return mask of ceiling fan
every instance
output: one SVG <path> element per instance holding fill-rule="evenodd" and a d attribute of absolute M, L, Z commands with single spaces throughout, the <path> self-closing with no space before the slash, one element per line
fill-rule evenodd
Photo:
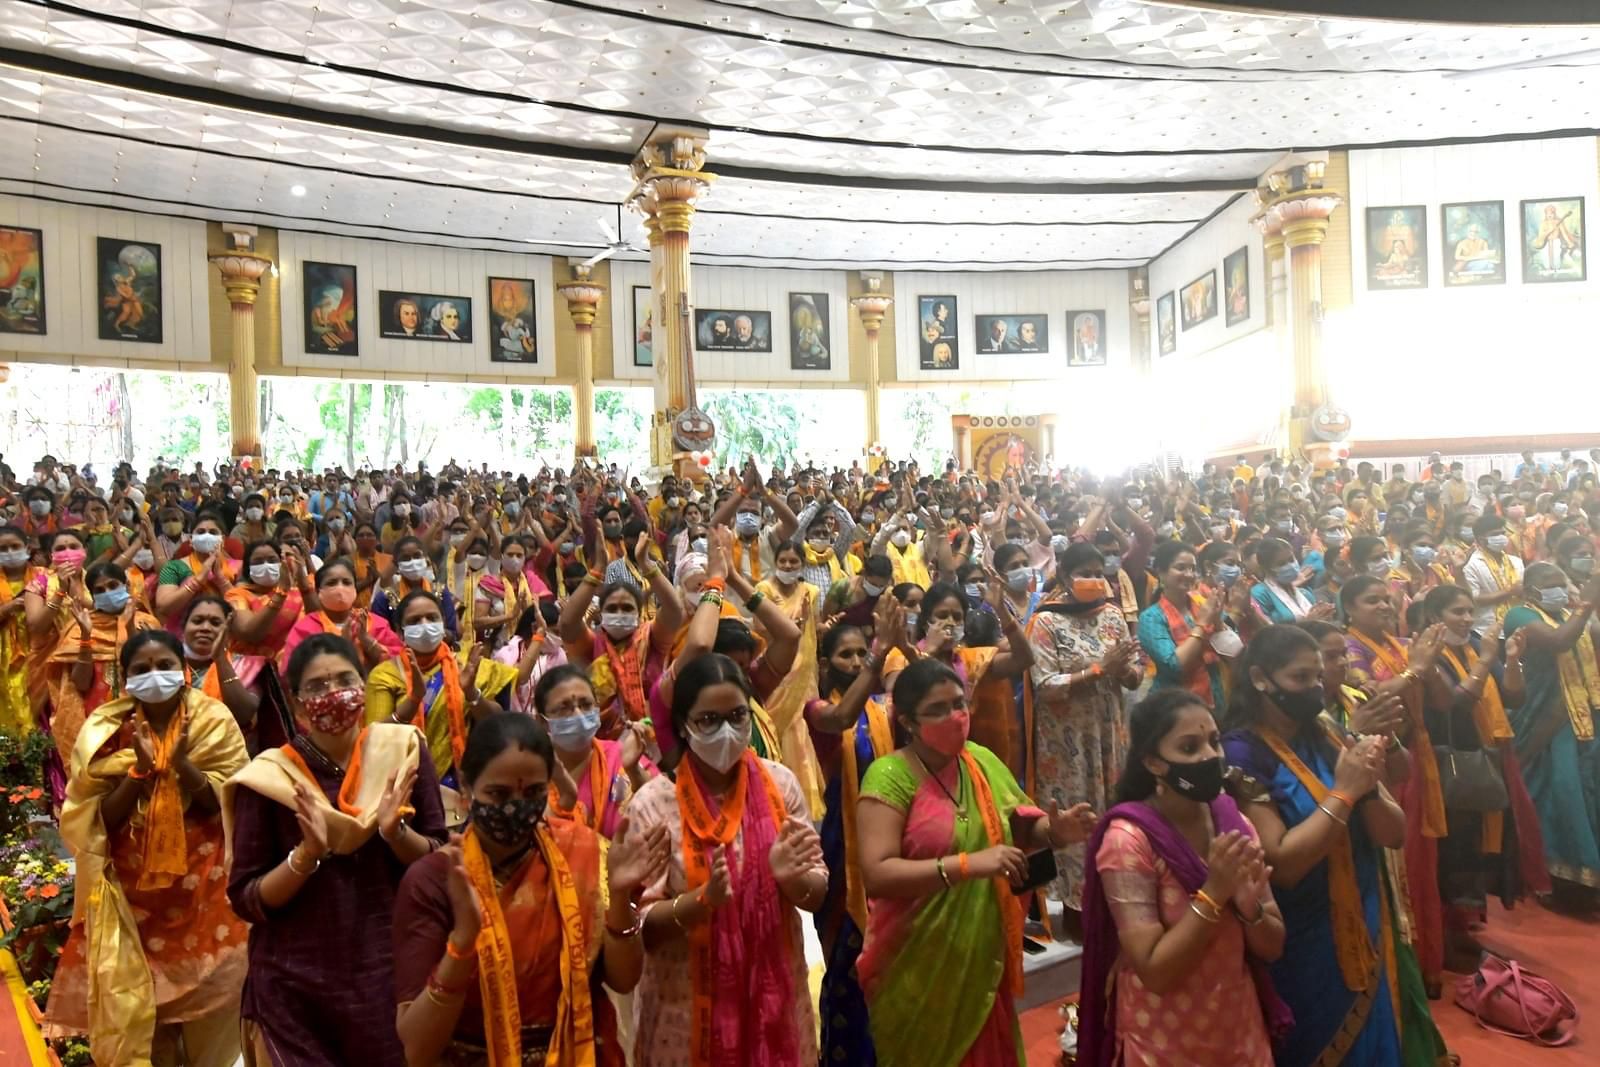
<path fill-rule="evenodd" d="M 584 261 L 583 266 L 591 267 L 619 252 L 630 251 L 640 252 L 646 250 L 637 243 L 637 233 L 632 240 L 622 240 L 619 235 L 622 219 L 622 206 L 617 204 L 617 219 L 615 223 L 603 217 L 598 220 L 597 226 L 608 241 L 607 247 Z"/>

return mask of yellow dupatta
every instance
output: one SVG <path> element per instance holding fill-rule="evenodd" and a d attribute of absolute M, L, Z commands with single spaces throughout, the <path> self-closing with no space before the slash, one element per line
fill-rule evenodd
<path fill-rule="evenodd" d="M 27 655 L 29 644 L 26 627 L 25 613 L 17 613 L 0 631 L 0 635 L 6 638 L 5 648 L 10 662 L 0 663 L 0 671 L 20 664 Z M 37 569 L 30 564 L 25 567 L 23 575 L 18 585 L 14 588 L 4 572 L 0 569 L 0 605 L 8 603 L 26 589 L 35 576 Z"/>
<path fill-rule="evenodd" d="M 1600 676 L 1595 669 L 1595 647 L 1586 626 L 1573 647 L 1557 654 L 1555 658 L 1565 705 L 1575 738 L 1580 741 L 1594 740 L 1593 708 L 1600 707 Z M 1540 606 L 1529 604 L 1551 628 L 1558 628 L 1560 623 Z"/>
<path fill-rule="evenodd" d="M 111 859 L 111 840 L 101 815 L 101 805 L 136 765 L 131 746 L 100 756 L 101 750 L 117 736 L 136 703 L 126 697 L 100 705 L 83 725 L 72 751 L 70 780 L 60 819 L 61 836 L 76 857 L 76 890 L 72 923 L 84 925 L 91 1053 L 96 1063 L 148 1066 L 156 1023 L 157 995 L 134 915 Z M 205 774 L 212 789 L 217 790 L 249 761 L 245 741 L 228 707 L 191 688 L 184 689 L 176 715 L 188 716 L 187 759 Z"/>
<path fill-rule="evenodd" d="M 846 909 L 863 935 L 867 929 L 868 908 L 860 862 L 856 825 L 860 783 L 857 744 L 860 721 L 845 731 L 841 753 L 841 795 L 846 867 Z M 881 758 L 894 750 L 894 740 L 888 713 L 879 701 L 869 698 L 865 706 L 866 724 L 874 759 Z M 836 691 L 832 696 L 835 703 L 843 698 Z"/>
<path fill-rule="evenodd" d="M 846 573 L 836 555 L 831 547 L 820 551 L 814 549 L 806 542 L 803 547 L 805 561 L 808 566 L 813 567 L 828 566 L 831 582 L 836 582 L 847 579 Z"/>
<path fill-rule="evenodd" d="M 1424 718 L 1423 684 L 1420 679 L 1402 691 L 1402 703 L 1406 710 L 1411 727 L 1411 737 L 1407 747 L 1422 778 L 1422 831 L 1424 836 L 1438 838 L 1447 836 L 1447 819 L 1435 749 Z M 1405 649 L 1392 635 L 1385 635 L 1383 644 L 1376 643 L 1356 629 L 1352 628 L 1347 632 L 1373 654 L 1375 664 L 1380 663 L 1389 669 L 1392 678 L 1399 678 L 1409 667 Z"/>
<path fill-rule="evenodd" d="M 905 549 L 900 549 L 890 541 L 885 544 L 885 551 L 892 563 L 894 580 L 896 584 L 912 583 L 926 590 L 931 586 L 932 580 L 925 563 L 920 543 L 914 541 L 908 544 Z"/>
<path fill-rule="evenodd" d="M 1485 689 L 1474 705 L 1473 712 L 1476 732 L 1483 748 L 1490 749 L 1514 738 L 1514 731 L 1509 722 L 1495 677 L 1491 674 L 1485 677 Z M 1502 850 L 1504 819 L 1504 812 L 1487 812 L 1482 815 L 1481 839 L 1483 851 L 1489 854 L 1499 854 Z M 1470 645 L 1463 646 L 1464 660 L 1456 654 L 1456 650 L 1447 645 L 1440 650 L 1457 673 L 1458 679 L 1464 681 L 1479 658 Z"/>
<path fill-rule="evenodd" d="M 1500 561 L 1496 562 L 1491 552 L 1483 551 L 1479 555 L 1494 579 L 1498 590 L 1505 591 L 1517 588 L 1520 583 L 1510 552 L 1502 553 Z M 1507 613 L 1514 605 L 1514 601 L 1504 601 L 1494 606 L 1496 622 L 1503 623 Z"/>
<path fill-rule="evenodd" d="M 752 540 L 750 565 L 748 573 L 749 580 L 753 583 L 759 583 L 762 579 L 761 554 L 759 538 L 764 534 L 758 533 L 756 539 Z M 733 553 L 731 562 L 734 570 L 744 573 L 743 568 L 743 560 L 746 549 L 743 539 L 735 538 L 733 542 Z"/>
<path fill-rule="evenodd" d="M 815 587 L 800 579 L 787 594 L 775 579 L 766 579 L 756 587 L 795 622 L 801 633 L 800 644 L 790 671 L 763 703 L 782 754 L 781 762 L 797 776 L 813 819 L 820 819 L 825 809 L 823 798 L 824 780 L 803 711 L 817 696 L 817 623 Z"/>

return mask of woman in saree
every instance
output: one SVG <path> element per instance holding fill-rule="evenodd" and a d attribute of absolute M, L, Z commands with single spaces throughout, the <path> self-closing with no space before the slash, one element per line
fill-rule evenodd
<path fill-rule="evenodd" d="M 127 571 L 129 593 L 145 612 L 154 614 L 153 596 L 158 584 L 160 570 L 165 566 L 166 560 L 148 515 L 140 514 L 130 502 L 123 505 L 123 521 L 113 526 L 116 552 L 113 560 Z"/>
<path fill-rule="evenodd" d="M 1103 553 L 1092 543 L 1077 542 L 1058 556 L 1055 589 L 1038 607 L 1026 633 L 1034 654 L 1027 697 L 1033 725 L 1037 794 L 1059 800 L 1086 801 L 1098 811 L 1108 810 L 1114 800 L 1114 787 L 1126 761 L 1128 740 L 1124 694 L 1142 683 L 1138 645 L 1129 634 L 1124 616 L 1104 576 Z M 1050 888 L 1052 896 L 1064 902 L 1068 932 L 1076 930 L 1087 857 L 1083 849 L 1071 848 L 1057 855 L 1058 878 Z"/>
<path fill-rule="evenodd" d="M 132 635 L 120 649 L 119 665 L 127 693 L 96 708 L 77 736 L 60 833 L 77 860 L 73 925 L 52 981 L 47 1030 L 51 1036 L 87 1032 L 94 1061 L 103 1067 L 132 1067 L 153 1062 L 198 1067 L 232 1067 L 239 1055 L 239 997 L 246 970 L 246 927 L 231 910 L 226 896 L 224 833 L 216 791 L 248 761 L 244 739 L 225 705 L 186 685 L 181 646 L 169 632 L 155 627 Z"/>
<path fill-rule="evenodd" d="M 510 710 L 531 714 L 535 712 L 534 697 L 538 681 L 549 671 L 567 663 L 564 648 L 548 627 L 558 624 L 559 613 L 553 602 L 541 600 L 525 608 L 510 639 L 496 651 L 493 658 L 499 662 L 517 667 L 522 681 L 514 688 L 510 702 Z M 527 671 L 522 669 L 526 660 Z"/>
<path fill-rule="evenodd" d="M 1000 622 L 1005 639 L 996 647 L 968 647 L 964 641 L 969 598 L 953 585 L 934 583 L 925 593 L 914 630 L 917 645 L 889 650 L 883 668 L 884 686 L 892 693 L 898 676 L 910 662 L 930 658 L 949 666 L 963 681 L 967 705 L 971 708 L 973 741 L 996 755 L 1004 763 L 1010 764 L 1013 751 L 1024 747 L 1003 696 L 998 700 L 979 702 L 980 684 L 987 678 L 1016 678 L 1026 673 L 1034 664 L 1034 652 L 1005 596 L 998 577 L 990 582 L 986 604 Z"/>
<path fill-rule="evenodd" d="M 487 537 L 474 520 L 463 540 L 457 543 L 458 533 L 451 534 L 451 547 L 446 550 L 444 565 L 447 586 L 463 609 L 460 625 L 460 640 L 463 648 L 468 648 L 482 640 L 492 641 L 499 628 L 516 617 L 515 605 L 506 603 L 504 583 L 488 570 L 491 560 L 498 561 L 500 554 L 499 536 L 493 529 Z"/>
<path fill-rule="evenodd" d="M 1006 766 L 984 747 L 967 741 L 971 723 L 964 681 L 947 663 L 930 656 L 911 664 L 900 674 L 892 691 L 895 720 L 908 743 L 873 763 L 862 784 L 856 816 L 866 894 L 871 903 L 869 927 L 857 968 L 869 1011 L 877 1063 L 882 1067 L 1020 1067 L 1024 1062 L 1016 1000 L 1021 991 L 1023 906 L 1014 891 L 1027 882 L 1027 852 L 1062 848 L 1085 839 L 1095 817 L 1088 804 L 1045 812 L 1031 805 Z"/>
<path fill-rule="evenodd" d="M 1440 704 L 1435 686 L 1427 689 L 1424 711 L 1430 735 L 1455 749 L 1486 751 L 1500 771 L 1510 802 L 1506 809 L 1493 812 L 1447 809 L 1448 835 L 1439 841 L 1439 882 L 1443 908 L 1446 969 L 1462 973 L 1474 972 L 1483 949 L 1471 931 L 1487 921 L 1487 896 L 1494 892 L 1509 909 L 1529 891 L 1548 892 L 1550 887 L 1536 811 L 1527 792 L 1516 757 L 1507 709 L 1521 706 L 1526 696 L 1522 660 L 1526 637 L 1518 634 L 1502 642 L 1496 632 L 1479 638 L 1473 634 L 1474 608 L 1470 591 L 1459 585 L 1440 585 L 1423 598 L 1424 624 L 1442 626 L 1444 642 L 1435 664 L 1451 700 Z"/>
<path fill-rule="evenodd" d="M 403 599 L 416 591 L 432 592 L 436 595 L 449 634 L 454 638 L 458 633 L 457 601 L 447 588 L 435 586 L 433 568 L 429 560 L 426 546 L 420 538 L 408 536 L 400 539 L 395 546 L 393 571 L 385 574 L 371 600 L 373 614 L 394 626 L 393 608 Z"/>
<path fill-rule="evenodd" d="M 28 660 L 31 643 L 27 627 L 25 591 L 38 570 L 32 566 L 26 535 L 15 525 L 0 525 L 0 730 L 20 740 L 37 728 L 28 692 Z"/>
<path fill-rule="evenodd" d="M 1573 603 L 1566 574 L 1548 563 L 1529 565 L 1524 576 L 1522 602 L 1511 607 L 1505 618 L 1506 635 L 1524 635 L 1526 696 L 1522 704 L 1508 714 L 1515 734 L 1515 749 L 1528 790 L 1538 812 L 1550 877 L 1592 890 L 1600 887 L 1600 749 L 1594 739 L 1594 717 L 1600 706 L 1600 669 L 1597 665 L 1592 628 L 1595 606 L 1600 600 L 1600 575 L 1584 582 L 1580 599 Z"/>
<path fill-rule="evenodd" d="M 902 637 L 905 612 L 893 597 L 879 599 L 873 647 L 870 651 L 863 630 L 851 624 L 839 623 L 822 636 L 820 690 L 828 695 L 809 704 L 805 715 L 824 778 L 824 814 L 819 830 L 824 862 L 828 870 L 828 890 L 813 918 L 825 961 L 819 1001 L 822 1063 L 840 1062 L 871 1067 L 875 1062 L 866 1003 L 855 971 L 869 920 L 857 829 L 857 806 L 862 780 L 873 762 L 895 750 L 893 727 L 882 697 L 881 669 L 884 656 Z"/>
<path fill-rule="evenodd" d="M 300 642 L 318 633 L 338 633 L 352 642 L 363 657 L 364 665 L 369 670 L 402 651 L 404 644 L 384 619 L 364 609 L 355 608 L 356 586 L 353 565 L 345 558 L 326 561 L 316 572 L 314 596 L 317 608 L 304 613 L 290 630 L 279 654 L 279 665 L 285 665 Z"/>
<path fill-rule="evenodd" d="M 457 773 L 473 721 L 509 707 L 511 690 L 524 678 L 523 669 L 491 660 L 482 645 L 456 651 L 446 642 L 442 607 L 432 593 L 419 591 L 409 594 L 396 609 L 405 644 L 403 653 L 385 660 L 372 669 L 367 681 L 367 722 L 408 724 L 422 731 L 441 785 L 451 826 L 466 814 Z"/>
<path fill-rule="evenodd" d="M 182 613 L 190 601 L 205 591 L 225 597 L 237 579 L 239 568 L 223 551 L 224 526 L 222 517 L 212 510 L 197 514 L 188 542 L 162 567 L 154 597 L 155 613 L 167 630 L 175 635 L 181 632 Z"/>
<path fill-rule="evenodd" d="M 1441 705 L 1450 699 L 1447 683 L 1433 668 L 1443 645 L 1443 627 L 1431 625 L 1410 641 L 1397 636 L 1398 614 L 1388 583 L 1374 574 L 1358 574 L 1341 588 L 1341 608 L 1348 622 L 1346 682 L 1376 698 L 1398 696 L 1406 717 L 1392 736 L 1394 745 L 1404 745 L 1412 766 L 1394 793 L 1406 815 L 1405 886 L 1411 914 L 1411 937 L 1430 992 L 1441 987 L 1444 958 L 1443 917 L 1438 871 L 1438 842 L 1449 833 L 1434 745 L 1436 740 L 1428 728 L 1424 707 L 1429 699 Z"/>
<path fill-rule="evenodd" d="M 665 827 L 622 824 L 602 866 L 600 838 L 585 823 L 546 815 L 556 763 L 549 737 L 535 718 L 500 712 L 476 724 L 461 762 L 463 785 L 471 801 L 471 818 L 465 833 L 409 869 L 401 884 L 393 925 L 398 1031 L 408 1063 L 468 1067 L 507 1067 L 519 1064 L 587 1064 L 620 1067 L 627 1063 L 606 989 L 625 994 L 637 985 L 643 964 L 641 890 L 664 876 L 671 846 Z"/>
<path fill-rule="evenodd" d="M 1296 626 L 1272 625 L 1255 635 L 1241 660 L 1223 746 L 1228 763 L 1248 776 L 1239 785 L 1241 808 L 1259 836 L 1288 935 L 1282 956 L 1270 967 L 1274 986 L 1293 1012 L 1294 1027 L 1275 1047 L 1277 1067 L 1344 1064 L 1431 1067 L 1448 1063 L 1448 1055 L 1430 1016 L 1418 961 L 1401 933 L 1405 904 L 1384 854 L 1405 845 L 1408 818 L 1384 786 L 1387 741 L 1378 735 L 1351 735 L 1324 713 L 1321 654 L 1315 639 Z"/>
<path fill-rule="evenodd" d="M 353 533 L 355 550 L 350 559 L 356 573 L 358 594 L 357 605 L 364 608 L 370 607 L 374 595 L 382 578 L 391 571 L 394 561 L 393 556 L 380 550 L 380 542 L 377 528 L 373 523 L 363 521 L 355 524 Z"/>
<path fill-rule="evenodd" d="M 805 792 L 814 820 L 823 817 L 822 776 L 806 723 L 805 707 L 817 698 L 817 615 L 821 592 L 802 577 L 805 564 L 804 548 L 797 542 L 787 542 L 776 549 L 772 574 L 755 585 L 755 592 L 775 605 L 800 631 L 800 642 L 790 669 L 763 705 L 775 724 L 782 724 L 778 743 L 785 765 L 794 771 Z M 753 629 L 760 633 L 759 618 Z"/>
<path fill-rule="evenodd" d="M 646 961 L 638 992 L 636 1064 L 740 1064 L 793 1067 L 818 1061 L 799 910 L 814 911 L 825 897 L 827 876 L 800 783 L 784 765 L 758 757 L 751 747 L 751 692 L 744 670 L 726 656 L 709 652 L 685 664 L 675 681 L 670 712 L 676 779 L 654 778 L 633 798 L 627 814 L 637 830 L 668 833 L 671 843 L 668 869 L 650 882 L 643 898 Z"/>
<path fill-rule="evenodd" d="M 230 636 L 233 650 L 241 654 L 263 657 L 274 662 L 281 656 L 290 633 L 305 613 L 306 605 L 316 601 L 311 579 L 299 554 L 289 549 L 281 550 L 270 541 L 257 541 L 246 546 L 242 579 L 227 592 L 226 599 L 234 611 Z"/>
<path fill-rule="evenodd" d="M 575 807 L 563 810 L 553 787 L 551 797 L 556 814 L 581 821 L 608 842 L 616 837 L 624 806 L 656 773 L 643 758 L 650 734 L 648 720 L 629 724 L 620 742 L 598 738 L 600 709 L 587 671 L 569 663 L 545 673 L 535 690 L 534 705 L 553 745 L 556 758 L 571 780 L 576 792 Z"/>
<path fill-rule="evenodd" d="M 286 666 L 285 692 L 301 730 L 291 743 L 266 749 L 224 787 L 222 797 L 232 863 L 227 892 L 237 912 L 250 923 L 249 964 L 241 1010 L 249 1040 L 248 1061 L 259 1067 L 297 1067 L 356 1062 L 399 1067 L 406 1062 L 394 1025 L 392 914 L 399 885 L 406 868 L 445 842 L 445 824 L 433 766 L 421 737 L 412 727 L 386 723 L 362 724 L 365 694 L 359 655 L 344 637 L 319 633 L 300 644 Z"/>
<path fill-rule="evenodd" d="M 1198 575 L 1195 553 L 1181 541 L 1165 541 L 1158 546 L 1152 557 L 1152 568 L 1160 583 L 1160 598 L 1139 614 L 1137 629 L 1138 643 L 1155 667 L 1154 689 L 1180 686 L 1194 693 L 1215 713 L 1225 702 L 1223 662 L 1237 655 L 1243 644 L 1225 622 L 1226 598 L 1215 596 L 1205 600 L 1195 592 Z M 1245 601 L 1243 581 L 1235 581 L 1229 592 L 1231 596 Z"/>
<path fill-rule="evenodd" d="M 642 574 L 655 598 L 656 616 L 652 621 L 644 621 L 644 596 L 631 581 L 613 582 L 601 588 L 602 573 L 593 569 L 564 603 L 558 626 L 570 662 L 588 666 L 602 710 L 601 737 L 618 740 L 626 724 L 648 715 L 648 697 L 666 668 L 666 657 L 685 618 L 680 599 L 660 567 L 652 562 Z M 599 623 L 592 631 L 584 621 L 598 588 Z M 641 533 L 638 546 L 641 556 L 648 551 L 649 535 Z"/>
<path fill-rule="evenodd" d="M 234 715 L 242 733 L 249 737 L 253 735 L 263 695 L 261 672 L 267 661 L 263 657 L 237 654 L 229 652 L 228 631 L 233 610 L 226 601 L 209 593 L 191 601 L 184 615 L 182 646 L 190 684 L 212 698 L 222 701 Z"/>
<path fill-rule="evenodd" d="M 1285 940 L 1284 920 L 1274 900 L 1257 832 L 1225 789 L 1221 738 L 1211 711 L 1187 690 L 1169 688 L 1155 693 L 1132 709 L 1127 762 L 1117 787 L 1117 805 L 1107 812 L 1087 844 L 1094 859 L 1084 885 L 1084 967 L 1078 1031 L 1078 1064 L 1088 1067 L 1272 1067 L 1272 1036 L 1292 1026 L 1292 1018 L 1273 988 L 1264 966 L 1281 958 Z"/>

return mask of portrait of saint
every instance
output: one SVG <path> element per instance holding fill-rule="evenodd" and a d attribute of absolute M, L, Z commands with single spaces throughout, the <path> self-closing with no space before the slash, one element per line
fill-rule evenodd
<path fill-rule="evenodd" d="M 1215 316 L 1217 312 L 1216 289 L 1216 272 L 1214 268 L 1183 287 L 1180 292 L 1182 328 L 1187 331 Z"/>
<path fill-rule="evenodd" d="M 1448 287 L 1501 284 L 1506 281 L 1506 264 L 1504 252 L 1504 204 L 1500 201 L 1443 204 L 1440 209 L 1441 231 L 1441 258 L 1444 265 L 1444 284 Z"/>
<path fill-rule="evenodd" d="M 534 300 L 534 283 L 530 280 L 491 277 L 489 281 L 490 297 L 491 362 L 537 363 Z"/>
<path fill-rule="evenodd" d="M 653 305 L 650 286 L 633 286 L 633 366 L 638 367 L 653 367 Z"/>
<path fill-rule="evenodd" d="M 157 244 L 138 243 L 100 237 L 97 241 L 99 265 L 99 336 L 101 340 L 159 344 L 164 339 L 161 306 L 161 248 Z"/>
<path fill-rule="evenodd" d="M 1424 288 L 1428 285 L 1426 246 L 1426 208 L 1420 206 L 1370 207 L 1366 213 L 1367 235 L 1366 261 L 1368 289 L 1373 290 Z"/>
<path fill-rule="evenodd" d="M 789 293 L 791 370 L 827 370 L 831 368 L 828 308 L 828 293 Z"/>
<path fill-rule="evenodd" d="M 1581 281 L 1586 279 L 1586 262 L 1584 200 L 1581 196 L 1553 200 L 1530 200 L 1521 202 L 1523 234 L 1523 282 L 1530 283 Z"/>
<path fill-rule="evenodd" d="M 1225 299 L 1225 325 L 1231 327 L 1249 318 L 1250 308 L 1248 257 L 1248 247 L 1242 247 L 1225 257 L 1223 263 L 1223 275 L 1226 284 Z"/>
<path fill-rule="evenodd" d="M 1159 354 L 1165 356 L 1174 353 L 1176 349 L 1177 324 L 1175 314 L 1175 294 L 1170 291 L 1157 299 L 1156 310 Z"/>
<path fill-rule="evenodd" d="M 1067 310 L 1066 317 L 1070 330 L 1071 343 L 1068 355 L 1068 366 L 1105 366 L 1107 361 L 1105 346 L 1105 310 Z"/>
<path fill-rule="evenodd" d="M 46 323 L 43 263 L 43 235 L 40 230 L 16 227 L 0 227 L 0 333 L 43 335 L 47 332 Z"/>

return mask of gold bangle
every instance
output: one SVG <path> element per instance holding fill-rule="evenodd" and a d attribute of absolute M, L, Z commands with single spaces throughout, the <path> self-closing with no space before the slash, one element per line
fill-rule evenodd
<path fill-rule="evenodd" d="M 435 1005 L 442 1008 L 450 1008 L 461 1002 L 464 998 L 464 994 L 448 999 L 441 996 L 430 983 L 425 989 L 425 995 Z"/>
<path fill-rule="evenodd" d="M 1188 904 L 1191 910 L 1204 921 L 1210 924 L 1216 924 L 1220 922 L 1221 918 L 1220 912 L 1214 916 L 1209 916 L 1204 913 L 1197 902 L 1192 898 Z"/>
<path fill-rule="evenodd" d="M 1194 898 L 1207 905 L 1216 913 L 1220 915 L 1222 909 L 1221 905 L 1202 888 L 1193 893 Z"/>

